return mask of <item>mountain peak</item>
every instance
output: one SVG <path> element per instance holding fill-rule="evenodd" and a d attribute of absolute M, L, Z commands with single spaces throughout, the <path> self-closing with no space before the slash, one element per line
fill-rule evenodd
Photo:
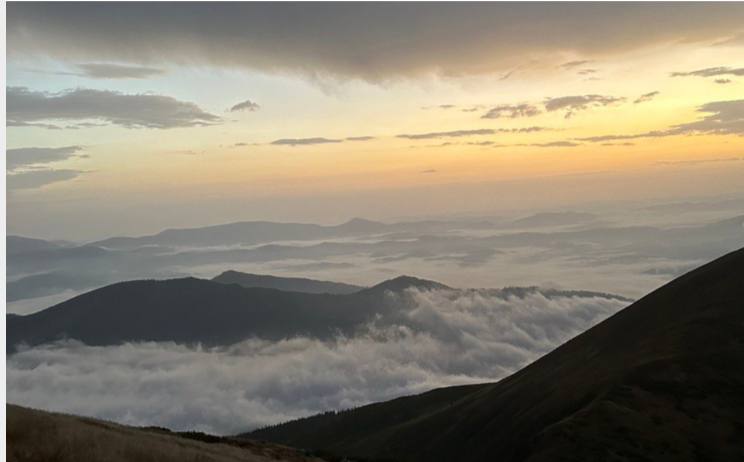
<path fill-rule="evenodd" d="M 389 290 L 394 292 L 398 292 L 406 289 L 410 287 L 413 287 L 424 290 L 451 289 L 451 288 L 443 284 L 433 281 L 418 278 L 412 276 L 402 275 L 395 278 L 384 281 L 368 289 L 370 291 L 381 292 Z"/>

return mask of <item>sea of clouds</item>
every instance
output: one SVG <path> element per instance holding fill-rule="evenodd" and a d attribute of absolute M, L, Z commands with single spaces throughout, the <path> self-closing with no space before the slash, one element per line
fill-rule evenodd
<path fill-rule="evenodd" d="M 329 343 L 301 336 L 277 342 L 253 339 L 224 348 L 201 348 L 168 343 L 130 343 L 118 346 L 94 347 L 70 340 L 23 350 L 6 358 L 7 402 L 37 408 L 98 417 L 133 425 L 158 425 L 180 430 L 191 429 L 223 434 L 231 434 L 332 409 L 349 408 L 445 386 L 493 381 L 512 373 L 626 306 L 629 302 L 597 296 L 545 296 L 536 291 L 521 297 L 493 291 L 422 290 L 409 289 L 407 295 L 413 302 L 393 318 L 373 320 L 355 337 L 339 336 Z"/>

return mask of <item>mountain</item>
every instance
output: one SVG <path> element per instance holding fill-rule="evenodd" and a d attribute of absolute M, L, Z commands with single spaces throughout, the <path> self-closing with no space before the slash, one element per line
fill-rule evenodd
<path fill-rule="evenodd" d="M 569 212 L 546 212 L 536 214 L 513 221 L 511 225 L 518 227 L 539 227 L 562 226 L 574 225 L 582 223 L 596 220 L 598 216 L 590 213 L 576 212 L 567 211 Z"/>
<path fill-rule="evenodd" d="M 363 294 L 383 294 L 387 291 L 400 292 L 410 287 L 415 287 L 424 290 L 451 290 L 452 288 L 440 283 L 409 276 L 399 276 L 399 277 L 385 281 L 377 285 L 362 291 Z"/>
<path fill-rule="evenodd" d="M 148 461 L 171 462 L 196 461 L 233 462 L 264 462 L 270 460 L 281 462 L 321 462 L 318 458 L 311 456 L 300 450 L 261 442 L 220 437 L 197 432 L 174 432 L 161 428 L 137 428 L 90 418 L 41 411 L 6 404 L 6 457 L 9 462 L 40 461 L 75 462 L 84 461 Z"/>
<path fill-rule="evenodd" d="M 15 254 L 25 252 L 29 252 L 47 250 L 52 250 L 61 248 L 62 247 L 51 242 L 40 239 L 29 238 L 18 236 L 10 235 L 6 237 L 6 250 L 7 254 Z"/>
<path fill-rule="evenodd" d="M 63 271 L 55 271 L 47 273 L 30 275 L 18 279 L 14 281 L 6 282 L 6 301 L 9 302 L 26 299 L 46 296 L 69 290 L 81 290 L 95 286 L 98 281 L 94 278 L 88 278 L 80 276 L 68 274 Z"/>
<path fill-rule="evenodd" d="M 400 302 L 385 295 L 389 291 L 401 291 L 409 287 L 446 287 L 434 282 L 404 277 L 385 282 L 372 288 L 349 294 L 321 294 L 290 292 L 264 288 L 246 288 L 236 284 L 228 284 L 193 278 L 162 280 L 142 280 L 113 284 L 81 295 L 37 313 L 6 319 L 7 351 L 11 352 L 21 343 L 32 346 L 65 338 L 75 339 L 89 345 L 110 345 L 133 341 L 167 341 L 187 344 L 228 345 L 253 337 L 274 341 L 302 334 L 326 340 L 339 332 L 350 334 L 359 326 L 378 315 L 389 315 L 399 309 Z"/>
<path fill-rule="evenodd" d="M 243 287 L 250 288 L 267 288 L 285 291 L 319 294 L 327 293 L 330 294 L 347 294 L 357 292 L 365 288 L 364 287 L 342 283 L 316 280 L 303 278 L 281 277 L 244 273 L 230 270 L 224 272 L 212 279 L 212 281 L 224 284 L 237 284 Z"/>
<path fill-rule="evenodd" d="M 744 461 L 744 286 L 744 248 L 686 274 L 650 294 L 499 383 L 446 388 L 337 413 L 328 413 L 248 433 L 252 437 L 299 447 L 324 450 L 340 456 L 354 456 L 410 462 L 463 461 L 627 461 Z"/>
<path fill-rule="evenodd" d="M 314 224 L 288 223 L 280 223 L 261 221 L 241 222 L 197 228 L 166 230 L 154 235 L 137 237 L 115 237 L 88 244 L 109 249 L 129 250 L 145 246 L 200 247 L 235 245 L 246 245 L 282 241 L 302 241 L 378 234 L 395 228 L 391 225 L 356 218 L 342 224 L 333 226 L 326 226 Z"/>

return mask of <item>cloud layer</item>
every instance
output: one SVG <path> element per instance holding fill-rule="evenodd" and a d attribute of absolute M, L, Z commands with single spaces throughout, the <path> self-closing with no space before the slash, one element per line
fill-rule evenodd
<path fill-rule="evenodd" d="M 330 409 L 347 408 L 449 385 L 496 380 L 518 369 L 625 306 L 626 302 L 600 297 L 547 297 L 534 291 L 522 297 L 502 291 L 408 291 L 406 310 L 396 319 L 379 319 L 354 338 L 339 338 L 326 343 L 306 338 L 292 338 L 274 344 L 256 339 L 225 348 L 213 350 L 158 343 L 130 344 L 113 347 L 88 347 L 72 341 L 24 351 L 7 358 L 7 402 L 46 409 L 90 415 L 136 425 L 162 425 L 177 429 L 194 429 L 223 433 L 233 433 Z"/>
<path fill-rule="evenodd" d="M 162 129 L 216 124 L 222 119 L 205 111 L 194 103 L 181 101 L 169 96 L 152 94 L 128 94 L 112 91 L 78 88 L 56 93 L 50 93 L 31 90 L 25 87 L 6 87 L 6 108 L 7 126 L 20 126 L 46 121 L 76 121 L 95 120 L 130 128 L 149 128 Z"/>
<path fill-rule="evenodd" d="M 660 43 L 701 40 L 717 40 L 740 33 L 744 5 L 738 4 L 507 4 L 333 4 L 231 4 L 216 8 L 203 4 L 98 4 L 12 4 L 7 9 L 7 50 L 9 58 L 42 57 L 81 61 L 112 61 L 145 64 L 194 63 L 255 69 L 268 72 L 299 73 L 317 77 L 328 75 L 379 81 L 432 73 L 458 75 L 510 70 L 523 64 L 526 56 L 549 59 L 560 53 L 575 55 L 578 62 Z"/>
<path fill-rule="evenodd" d="M 609 135 L 592 136 L 578 139 L 580 141 L 601 142 L 647 138 L 656 138 L 669 136 L 695 134 L 724 135 L 735 135 L 744 136 L 744 100 L 731 100 L 706 103 L 695 110 L 699 113 L 704 114 L 702 118 L 692 122 L 675 125 L 663 130 L 658 130 L 635 134 Z"/>
<path fill-rule="evenodd" d="M 6 150 L 6 171 L 12 171 L 22 167 L 58 162 L 75 157 L 77 153 L 83 149 L 81 146 L 66 146 L 68 147 L 53 148 L 35 147 L 11 149 Z"/>

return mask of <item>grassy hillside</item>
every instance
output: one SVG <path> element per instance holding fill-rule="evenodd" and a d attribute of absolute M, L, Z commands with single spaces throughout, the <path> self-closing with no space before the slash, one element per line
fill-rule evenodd
<path fill-rule="evenodd" d="M 283 446 L 252 441 L 213 437 L 196 433 L 177 434 L 161 429 L 146 429 L 125 426 L 94 419 L 34 410 L 12 405 L 6 405 L 7 443 L 6 457 L 9 462 L 84 462 L 88 461 L 107 462 L 252 462 L 319 462 L 320 459 L 305 455 L 302 451 Z"/>
<path fill-rule="evenodd" d="M 723 461 L 744 460 L 744 284 L 744 248 L 704 266 L 664 286 L 501 382 L 471 387 L 450 388 L 294 422 L 249 433 L 250 437 L 345 455 L 415 462 L 558 461 Z"/>

